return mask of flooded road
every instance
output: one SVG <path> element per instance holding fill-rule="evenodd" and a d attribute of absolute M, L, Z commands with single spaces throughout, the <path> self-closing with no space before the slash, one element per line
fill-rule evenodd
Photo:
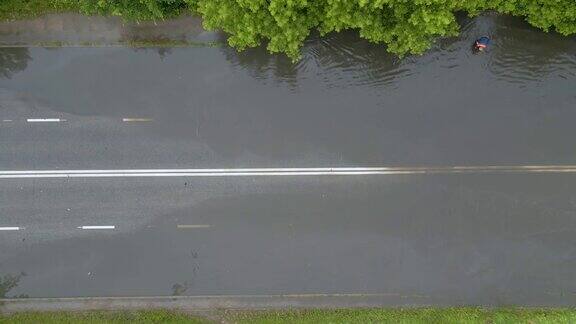
<path fill-rule="evenodd" d="M 239 53 L 227 47 L 155 49 L 101 48 L 0 48 L 0 170 L 93 170 L 233 168 L 407 167 L 576 165 L 576 39 L 543 33 L 512 17 L 487 16 L 462 20 L 461 37 L 443 40 L 423 56 L 399 59 L 387 54 L 383 47 L 367 43 L 350 32 L 310 38 L 304 47 L 302 60 L 294 65 L 284 56 L 273 56 L 258 48 Z M 276 178 L 150 179 L 0 179 L 0 227 L 20 229 L 0 231 L 0 290 L 4 297 L 105 296 L 316 293 L 396 293 L 394 304 L 487 304 L 568 305 L 575 302 L 576 231 L 576 174 L 490 174 L 462 174 Z M 474 39 L 487 33 L 494 40 L 489 52 L 474 56 L 469 49 Z M 82 226 L 109 226 L 101 230 L 84 232 Z"/>
<path fill-rule="evenodd" d="M 499 17 L 483 17 L 464 24 L 461 38 L 444 41 L 423 57 L 409 57 L 401 61 L 386 54 L 383 48 L 360 40 L 351 34 L 334 34 L 322 39 L 311 39 L 305 47 L 303 60 L 294 66 L 282 56 L 270 56 L 263 50 L 253 50 L 238 54 L 231 48 L 154 49 L 138 50 L 115 48 L 7 49 L 3 74 L 11 77 L 0 80 L 3 119 L 63 117 L 70 121 L 66 127 L 89 124 L 90 133 L 68 135 L 64 132 L 44 137 L 52 129 L 42 129 L 41 140 L 26 144 L 44 147 L 51 138 L 58 137 L 63 152 L 53 151 L 60 156 L 73 147 L 84 159 L 61 159 L 57 156 L 36 155 L 14 144 L 14 139 L 22 138 L 21 129 L 14 128 L 4 132 L 0 145 L 8 146 L 17 153 L 0 161 L 5 168 L 92 168 L 112 159 L 117 167 L 154 167 L 172 165 L 175 158 L 202 167 L 356 165 L 455 165 L 575 163 L 572 141 L 576 132 L 572 124 L 575 114 L 576 40 L 539 32 L 514 19 Z M 477 55 L 470 54 L 470 44 L 480 34 L 492 34 L 494 44 L 487 54 Z M 113 121 L 131 117 L 155 119 L 143 132 L 118 126 Z M 147 153 L 135 162 L 133 156 L 124 157 L 125 142 Z M 78 136 L 98 136 L 99 145 L 77 145 Z M 202 149 L 201 157 L 194 153 Z"/>

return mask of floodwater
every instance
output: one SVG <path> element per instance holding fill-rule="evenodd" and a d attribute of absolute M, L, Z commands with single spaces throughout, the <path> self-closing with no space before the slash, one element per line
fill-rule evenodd
<path fill-rule="evenodd" d="M 2 87 L 4 100 L 39 110 L 44 109 L 51 114 L 67 114 L 78 117 L 154 117 L 157 135 L 199 141 L 219 157 L 206 162 L 212 165 L 237 163 L 249 165 L 318 164 L 407 165 L 514 164 L 576 163 L 571 143 L 576 131 L 571 122 L 575 116 L 576 40 L 557 35 L 541 33 L 515 18 L 491 16 L 463 21 L 462 36 L 442 41 L 425 55 L 400 60 L 387 54 L 382 46 L 372 45 L 359 39 L 351 32 L 310 39 L 304 48 L 303 58 L 297 65 L 282 56 L 270 56 L 261 48 L 238 54 L 230 48 L 156 49 L 139 50 L 121 49 L 9 49 L 3 51 Z M 487 54 L 473 55 L 469 47 L 477 36 L 491 34 L 494 43 Z M 4 108 L 3 117 L 14 118 L 31 112 Z"/>
<path fill-rule="evenodd" d="M 51 116 L 106 118 L 140 117 L 153 118 L 156 122 L 151 126 L 155 135 L 182 141 L 185 146 L 193 142 L 205 146 L 212 156 L 204 166 L 275 165 L 430 165 L 543 164 L 575 163 L 572 140 L 576 134 L 572 121 L 576 116 L 574 82 L 576 71 L 576 39 L 541 32 L 512 17 L 488 16 L 464 21 L 460 38 L 442 41 L 425 55 L 401 60 L 387 54 L 382 46 L 373 45 L 359 39 L 351 32 L 310 39 L 303 50 L 303 59 L 295 65 L 283 56 L 270 56 L 261 48 L 238 54 L 228 47 L 177 49 L 25 49 L 4 49 L 0 84 L 3 100 L 2 117 L 15 119 L 22 115 Z M 476 37 L 485 34 L 492 35 L 493 45 L 487 53 L 473 56 L 469 48 Z M 148 166 L 152 167 L 170 162 L 160 156 Z M 58 167 L 57 163 L 45 158 L 47 166 Z M 69 167 L 94 167 L 80 164 Z"/>
<path fill-rule="evenodd" d="M 297 64 L 259 48 L 239 53 L 227 47 L 155 49 L 99 48 L 0 48 L 0 119 L 11 121 L 0 126 L 0 170 L 244 167 L 543 165 L 576 164 L 576 39 L 538 31 L 517 18 L 489 15 L 473 19 L 463 18 L 461 36 L 440 41 L 424 55 L 399 59 L 386 53 L 385 48 L 361 40 L 352 32 L 310 37 L 303 49 L 303 58 Z M 0 227 L 19 222 L 29 230 L 0 235 L 0 296 L 31 296 L 178 295 L 346 292 L 398 293 L 397 305 L 414 301 L 409 296 L 423 296 L 423 304 L 573 304 L 576 242 L 573 238 L 576 178 L 571 175 L 520 175 L 498 175 L 268 180 L 243 179 L 210 181 L 164 180 L 113 181 L 1 180 Z M 493 43 L 486 53 L 475 55 L 469 50 L 473 41 L 481 35 L 491 35 Z M 77 225 L 117 224 L 115 233 L 74 231 Z M 26 125 L 26 118 L 63 118 L 67 122 L 55 127 Z M 210 230 L 177 231 L 176 224 L 211 224 Z M 148 123 L 124 125 L 122 118 L 145 118 Z"/>

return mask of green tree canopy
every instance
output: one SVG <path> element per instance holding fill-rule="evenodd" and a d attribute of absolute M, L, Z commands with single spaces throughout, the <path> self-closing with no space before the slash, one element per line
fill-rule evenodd
<path fill-rule="evenodd" d="M 267 41 L 269 52 L 283 52 L 294 59 L 298 58 L 301 45 L 312 29 L 318 29 L 322 34 L 349 29 L 359 30 L 360 36 L 373 42 L 386 44 L 389 51 L 398 55 L 422 53 L 430 47 L 436 37 L 457 36 L 459 28 L 455 16 L 455 12 L 465 12 L 472 15 L 488 10 L 525 17 L 529 23 L 546 31 L 553 30 L 565 35 L 576 34 L 576 1 L 570 0 L 186 0 L 204 19 L 205 27 L 209 29 L 221 29 L 230 35 L 229 44 L 241 50 Z"/>

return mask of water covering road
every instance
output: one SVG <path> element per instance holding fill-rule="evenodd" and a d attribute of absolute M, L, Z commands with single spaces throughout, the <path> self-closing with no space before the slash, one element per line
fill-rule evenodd
<path fill-rule="evenodd" d="M 384 48 L 360 40 L 351 32 L 311 38 L 303 48 L 303 59 L 296 64 L 258 48 L 238 54 L 228 47 L 156 49 L 96 48 L 0 48 L 0 171 L 252 168 L 520 166 L 527 165 L 576 165 L 576 87 L 576 40 L 535 30 L 514 17 L 488 16 L 463 20 L 461 37 L 443 40 L 423 56 L 400 59 L 387 55 Z M 576 174 L 527 174 L 521 173 L 435 174 L 219 178 L 87 179 L 0 179 L 0 229 L 0 272 L 4 296 L 98 296 L 315 293 L 396 293 L 396 305 L 418 301 L 428 304 L 574 304 L 576 251 Z M 494 43 L 487 53 L 473 56 L 469 48 L 475 37 L 489 33 Z M 97 230 L 84 230 L 84 226 L 105 226 Z"/>

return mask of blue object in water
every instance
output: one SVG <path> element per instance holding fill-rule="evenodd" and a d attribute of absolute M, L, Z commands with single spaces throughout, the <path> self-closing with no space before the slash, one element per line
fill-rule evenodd
<path fill-rule="evenodd" d="M 485 36 L 483 36 L 476 40 L 475 44 L 475 48 L 480 51 L 486 49 L 490 42 L 490 41 L 489 37 Z"/>

